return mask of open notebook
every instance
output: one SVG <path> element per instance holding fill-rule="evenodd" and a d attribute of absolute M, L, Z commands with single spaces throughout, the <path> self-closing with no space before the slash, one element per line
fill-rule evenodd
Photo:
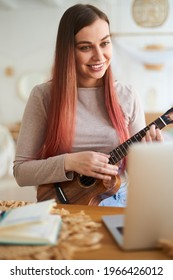
<path fill-rule="evenodd" d="M 159 239 L 166 238 L 172 240 L 173 236 L 173 221 L 172 217 L 173 211 L 173 142 L 165 142 L 161 143 L 155 142 L 150 143 L 138 143 L 133 145 L 129 148 L 128 159 L 128 175 L 129 179 L 128 188 L 127 206 L 124 215 L 117 215 L 103 216 L 102 219 L 108 229 L 112 234 L 118 244 L 124 249 L 128 250 L 153 248 L 156 246 Z"/>

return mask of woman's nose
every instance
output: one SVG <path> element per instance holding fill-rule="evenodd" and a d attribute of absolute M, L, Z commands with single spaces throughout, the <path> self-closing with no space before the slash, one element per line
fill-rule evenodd
<path fill-rule="evenodd" d="M 103 55 L 102 49 L 98 47 L 96 47 L 95 49 L 94 47 L 93 54 L 93 60 L 98 61 L 102 61 Z"/>

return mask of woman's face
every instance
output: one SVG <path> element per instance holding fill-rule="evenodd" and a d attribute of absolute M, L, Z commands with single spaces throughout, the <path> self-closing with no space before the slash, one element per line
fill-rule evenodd
<path fill-rule="evenodd" d="M 99 19 L 92 24 L 82 29 L 76 34 L 75 39 L 75 53 L 77 73 L 78 85 L 80 87 L 96 87 L 102 85 L 102 77 L 104 76 L 105 72 L 110 64 L 110 62 L 112 55 L 112 44 L 110 36 L 109 26 L 107 22 L 103 20 Z"/>

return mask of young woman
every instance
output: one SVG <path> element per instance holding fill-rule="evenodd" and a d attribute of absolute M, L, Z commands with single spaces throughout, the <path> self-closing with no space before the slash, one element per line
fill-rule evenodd
<path fill-rule="evenodd" d="M 116 147 L 145 127 L 145 121 L 144 114 L 138 97 L 130 86 L 124 86 L 114 80 L 111 70 L 112 46 L 109 23 L 107 16 L 95 6 L 78 4 L 71 7 L 65 12 L 60 20 L 56 45 L 54 67 L 51 81 L 37 86 L 33 89 L 28 101 L 24 114 L 17 145 L 16 157 L 14 163 L 14 175 L 18 184 L 22 186 L 38 186 L 38 194 L 44 190 L 44 185 L 57 182 L 69 182 L 67 189 L 71 188 L 70 183 L 74 178 L 74 174 L 80 174 L 101 180 L 105 189 L 114 187 L 116 180 L 116 175 L 120 174 L 122 179 L 125 172 L 125 162 L 123 158 L 118 165 L 110 162 L 110 152 Z M 122 180 L 116 193 L 100 202 L 100 205 L 126 206 L 126 182 Z M 162 136 L 159 130 L 152 126 L 145 136 L 145 141 L 162 140 Z M 50 192 L 55 188 L 51 186 L 46 188 L 46 194 L 43 199 L 47 199 L 57 195 Z"/>

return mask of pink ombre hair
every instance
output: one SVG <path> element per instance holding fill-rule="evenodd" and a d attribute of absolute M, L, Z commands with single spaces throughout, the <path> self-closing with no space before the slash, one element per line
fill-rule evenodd
<path fill-rule="evenodd" d="M 60 154 L 70 152 L 72 147 L 74 135 L 76 119 L 77 88 L 77 78 L 75 60 L 75 35 L 83 28 L 91 24 L 99 18 L 104 19 L 109 25 L 109 20 L 105 14 L 95 7 L 91 5 L 87 5 L 77 4 L 68 9 L 63 15 L 60 21 L 59 26 L 56 44 L 54 64 L 51 85 L 51 98 L 48 115 L 46 136 L 41 151 L 42 158 L 46 158 Z M 109 66 L 104 76 L 105 102 L 107 110 L 113 126 L 119 135 L 120 143 L 128 139 L 128 133 L 125 124 L 124 116 L 116 96 L 114 84 L 112 76 L 111 67 Z"/>

